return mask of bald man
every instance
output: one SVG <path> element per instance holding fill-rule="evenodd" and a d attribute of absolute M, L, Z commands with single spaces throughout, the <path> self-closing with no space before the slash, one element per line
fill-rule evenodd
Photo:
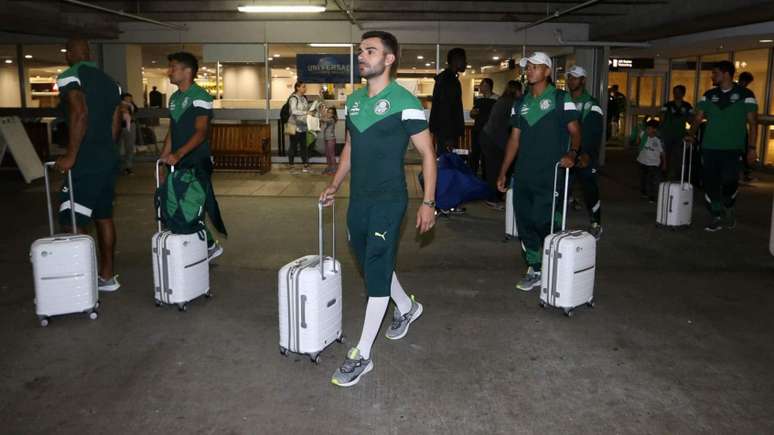
<path fill-rule="evenodd" d="M 69 225 L 70 208 L 75 209 L 77 232 L 84 232 L 86 226 L 93 222 L 96 226 L 99 249 L 99 272 L 98 285 L 100 291 L 116 291 L 120 286 L 113 269 L 113 259 L 115 247 L 115 229 L 112 217 L 113 209 L 114 189 L 119 160 L 115 145 L 120 129 L 119 109 L 121 90 L 115 81 L 98 68 L 91 60 L 88 41 L 78 38 L 72 38 L 67 43 L 66 60 L 69 66 L 57 79 L 60 101 L 69 133 L 66 154 L 57 159 L 56 166 L 61 172 L 72 171 L 75 204 L 70 202 L 66 184 L 61 188 L 60 222 L 65 226 Z"/>

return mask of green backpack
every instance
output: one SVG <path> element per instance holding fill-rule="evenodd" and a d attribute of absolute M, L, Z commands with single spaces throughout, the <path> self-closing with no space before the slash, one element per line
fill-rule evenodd
<path fill-rule="evenodd" d="M 205 186 L 198 179 L 195 168 L 172 171 L 166 176 L 166 182 L 157 189 L 155 197 L 156 208 L 160 210 L 160 219 L 164 226 L 174 234 L 193 234 L 205 229 L 205 204 L 207 193 Z"/>

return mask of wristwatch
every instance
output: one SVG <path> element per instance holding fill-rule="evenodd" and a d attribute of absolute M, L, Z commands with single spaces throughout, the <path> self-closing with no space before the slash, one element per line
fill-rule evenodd
<path fill-rule="evenodd" d="M 434 209 L 436 205 L 436 202 L 433 200 L 426 200 L 422 202 L 422 204 L 432 208 Z"/>

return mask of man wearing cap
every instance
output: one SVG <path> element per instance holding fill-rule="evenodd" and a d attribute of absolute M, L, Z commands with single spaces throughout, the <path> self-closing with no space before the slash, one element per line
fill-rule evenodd
<path fill-rule="evenodd" d="M 584 198 L 591 220 L 591 227 L 589 232 L 598 239 L 602 234 L 601 217 L 601 204 L 599 196 L 599 189 L 596 174 L 604 120 L 603 112 L 597 100 L 588 93 L 585 87 L 586 70 L 577 64 L 568 69 L 566 80 L 571 97 L 580 115 L 580 122 L 582 135 L 580 153 L 577 166 L 573 170 L 573 177 L 580 182 L 584 193 Z"/>
<path fill-rule="evenodd" d="M 528 266 L 526 276 L 515 285 L 519 290 L 528 291 L 539 286 L 541 281 L 541 247 L 544 239 L 550 233 L 552 204 L 555 199 L 554 190 L 554 169 L 558 161 L 563 168 L 573 168 L 579 155 L 581 143 L 581 130 L 579 122 L 579 113 L 576 106 L 565 92 L 557 89 L 548 82 L 552 67 L 551 59 L 544 52 L 535 52 L 530 57 L 521 59 L 519 65 L 525 69 L 530 88 L 522 100 L 514 104 L 511 113 L 511 131 L 497 183 L 500 192 L 506 192 L 506 172 L 516 158 L 512 183 L 514 191 L 514 209 L 517 215 L 517 227 L 522 246 L 522 254 Z M 559 185 L 564 182 L 561 176 Z"/>

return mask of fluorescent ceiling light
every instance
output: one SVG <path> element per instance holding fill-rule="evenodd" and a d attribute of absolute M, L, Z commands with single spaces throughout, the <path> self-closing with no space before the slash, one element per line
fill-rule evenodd
<path fill-rule="evenodd" d="M 351 47 L 352 44 L 342 43 L 310 43 L 309 46 L 314 47 Z"/>
<path fill-rule="evenodd" d="M 432 65 L 430 63 L 426 63 L 426 64 L 424 65 L 428 67 Z"/>
<path fill-rule="evenodd" d="M 27 59 L 32 59 L 33 57 L 34 56 L 28 54 L 24 56 L 26 60 Z"/>
<path fill-rule="evenodd" d="M 67 49 L 65 48 L 63 48 L 61 49 L 60 50 L 61 53 L 66 53 L 67 51 Z"/>
<path fill-rule="evenodd" d="M 273 57 L 275 58 L 279 58 L 280 56 L 280 54 L 274 54 Z"/>
<path fill-rule="evenodd" d="M 13 63 L 13 60 L 9 59 L 6 59 L 5 62 L 6 64 L 10 64 Z"/>
<path fill-rule="evenodd" d="M 492 59 L 496 61 L 500 59 L 500 57 L 498 56 L 493 56 Z"/>
<path fill-rule="evenodd" d="M 418 54 L 417 59 L 421 60 L 425 58 L 423 57 L 425 56 L 419 55 Z"/>
<path fill-rule="evenodd" d="M 319 5 L 243 5 L 238 7 L 238 12 L 249 13 L 316 13 L 325 12 L 326 10 L 325 6 Z"/>
<path fill-rule="evenodd" d="M 774 42 L 774 40 L 770 39 L 762 39 L 758 41 L 761 43 L 769 43 Z"/>

